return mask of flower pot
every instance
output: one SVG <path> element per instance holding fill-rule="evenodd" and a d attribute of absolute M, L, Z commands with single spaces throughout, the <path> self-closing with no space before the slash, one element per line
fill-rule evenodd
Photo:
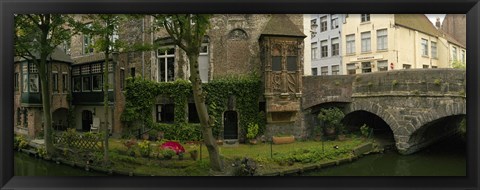
<path fill-rule="evenodd" d="M 257 144 L 258 143 L 257 139 L 249 139 L 249 143 L 253 145 Z"/>
<path fill-rule="evenodd" d="M 282 137 L 273 136 L 272 139 L 274 144 L 285 144 L 292 143 L 296 140 L 295 139 L 293 135 L 292 136 L 288 136 Z"/>

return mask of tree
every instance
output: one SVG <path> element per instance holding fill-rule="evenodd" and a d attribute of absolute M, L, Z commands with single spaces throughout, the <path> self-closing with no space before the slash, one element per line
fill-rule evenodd
<path fill-rule="evenodd" d="M 456 69 L 466 69 L 466 64 L 463 62 L 458 60 L 454 60 L 453 62 L 452 60 L 452 67 Z"/>
<path fill-rule="evenodd" d="M 209 153 L 210 165 L 213 170 L 218 171 L 223 171 L 223 166 L 215 140 L 212 133 L 212 128 L 214 124 L 214 118 L 208 114 L 205 101 L 206 95 L 202 88 L 202 84 L 199 73 L 198 57 L 200 52 L 200 48 L 208 27 L 210 26 L 209 19 L 212 15 L 200 14 L 175 14 L 173 15 L 153 15 L 156 19 L 156 25 L 165 29 L 176 45 L 184 51 L 188 58 L 190 69 L 190 80 L 192 84 L 193 95 L 196 108 L 199 118 L 202 130 L 203 139 Z"/>
<path fill-rule="evenodd" d="M 54 152 L 53 141 L 53 136 L 52 119 L 50 95 L 49 75 L 47 67 L 48 60 L 56 48 L 62 43 L 70 38 L 75 32 L 69 24 L 74 24 L 73 20 L 69 15 L 51 14 L 19 14 L 15 16 L 15 42 L 14 47 L 15 55 L 31 62 L 38 68 L 39 77 L 41 86 L 41 91 L 43 111 L 43 122 L 45 145 L 47 154 L 50 155 Z"/>
<path fill-rule="evenodd" d="M 109 160 L 108 148 L 109 150 L 109 142 L 108 144 L 109 136 L 108 119 L 109 109 L 108 90 L 110 86 L 108 78 L 110 57 L 114 52 L 118 52 L 118 50 L 122 45 L 121 41 L 117 40 L 116 38 L 118 27 L 123 20 L 125 20 L 125 16 L 120 15 L 108 14 L 94 14 L 85 16 L 84 20 L 89 21 L 93 21 L 89 24 L 84 26 L 81 31 L 85 34 L 90 35 L 95 38 L 93 46 L 96 52 L 103 52 L 105 56 L 104 60 L 103 73 L 104 110 L 105 110 L 104 116 L 105 120 L 104 124 L 101 128 L 103 129 L 104 137 L 104 160 L 107 164 Z"/>

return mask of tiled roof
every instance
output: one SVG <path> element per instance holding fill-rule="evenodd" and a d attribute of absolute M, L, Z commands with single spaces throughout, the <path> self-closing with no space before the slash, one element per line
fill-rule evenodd
<path fill-rule="evenodd" d="M 61 48 L 57 47 L 58 48 L 55 48 L 53 52 L 51 57 L 47 60 L 52 60 L 64 62 L 68 63 L 72 63 L 74 62 Z M 22 61 L 25 60 L 24 58 L 16 57 L 14 58 L 14 62 Z M 40 57 L 38 53 L 34 53 L 34 56 L 39 58 Z"/>
<path fill-rule="evenodd" d="M 398 25 L 415 30 L 434 36 L 441 36 L 441 32 L 437 29 L 435 27 L 424 14 L 395 14 L 394 17 L 396 26 L 397 25 Z"/>
<path fill-rule="evenodd" d="M 96 53 L 83 56 L 75 57 L 73 58 L 74 64 L 78 64 L 89 63 L 103 61 L 105 58 L 105 56 L 103 52 L 101 53 Z"/>
<path fill-rule="evenodd" d="M 272 14 L 272 16 L 270 20 L 265 27 L 261 35 L 265 35 L 284 36 L 302 37 L 306 37 L 306 36 L 285 14 Z"/>
<path fill-rule="evenodd" d="M 464 44 L 455 39 L 455 38 L 444 31 L 440 29 L 439 31 L 442 33 L 442 37 L 444 38 L 451 43 L 452 43 L 463 48 L 466 48 L 466 44 Z"/>

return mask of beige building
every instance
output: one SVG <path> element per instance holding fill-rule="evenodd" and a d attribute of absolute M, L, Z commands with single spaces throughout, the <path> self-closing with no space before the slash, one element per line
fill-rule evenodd
<path fill-rule="evenodd" d="M 342 49 L 344 74 L 354 74 L 401 69 L 428 68 L 450 68 L 454 55 L 459 60 L 463 60 L 459 54 L 466 54 L 465 46 L 463 47 L 451 37 L 435 28 L 425 15 L 421 14 L 349 14 L 346 18 L 346 22 L 343 26 L 342 34 L 343 44 Z"/>

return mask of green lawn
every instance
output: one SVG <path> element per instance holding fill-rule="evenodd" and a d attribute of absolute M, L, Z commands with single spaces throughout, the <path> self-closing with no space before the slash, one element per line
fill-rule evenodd
<path fill-rule="evenodd" d="M 294 143 L 277 145 L 268 143 L 260 143 L 256 145 L 244 144 L 240 144 L 235 147 L 223 145 L 218 146 L 220 153 L 224 158 L 227 171 L 233 169 L 231 165 L 236 158 L 242 158 L 246 157 L 256 160 L 259 173 L 269 173 L 310 164 L 320 163 L 330 160 L 351 157 L 351 150 L 364 142 L 364 139 L 356 137 L 351 137 L 344 141 L 324 141 L 324 150 L 322 147 L 322 142 L 314 141 L 298 141 Z M 190 157 L 189 152 L 195 150 L 200 151 L 200 145 L 182 144 L 186 150 L 186 153 L 183 160 L 179 160 L 178 156 L 174 156 L 172 160 L 164 160 L 158 153 L 159 145 L 152 141 L 152 146 L 153 152 L 149 158 L 142 157 L 137 153 L 136 157 L 124 155 L 126 147 L 122 144 L 124 140 L 118 139 L 110 139 L 111 159 L 113 163 L 113 168 L 117 170 L 155 175 L 174 175 L 178 176 L 189 175 L 209 175 L 208 152 L 205 146 L 202 146 L 202 158 L 195 161 Z M 292 160 L 291 164 L 282 164 L 282 160 Z M 333 148 L 338 145 L 338 149 Z"/>

